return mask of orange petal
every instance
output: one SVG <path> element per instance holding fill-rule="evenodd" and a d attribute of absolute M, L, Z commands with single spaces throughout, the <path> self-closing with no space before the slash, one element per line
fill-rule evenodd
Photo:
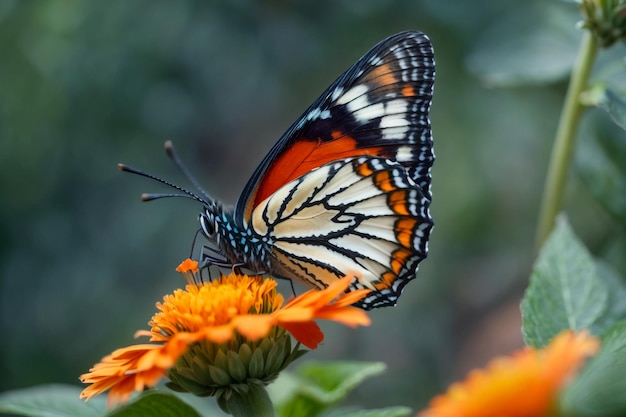
<path fill-rule="evenodd" d="M 326 288 L 322 290 L 312 289 L 289 301 L 283 308 L 288 308 L 297 306 L 300 307 L 310 307 L 319 308 L 328 304 L 340 294 L 347 289 L 352 279 L 351 277 L 344 277 L 333 282 Z"/>
<path fill-rule="evenodd" d="M 198 332 L 202 334 L 204 339 L 211 341 L 215 343 L 223 343 L 227 342 L 233 338 L 233 328 L 231 324 L 226 324 L 224 325 L 211 327 L 207 327 Z"/>
<path fill-rule="evenodd" d="M 421 417 L 437 417 L 460 416 L 478 417 L 489 416 L 538 416 L 549 415 L 560 392 L 588 357 L 596 353 L 599 348 L 599 341 L 584 332 L 576 334 L 570 331 L 565 331 L 556 336 L 543 350 L 527 347 L 507 357 L 500 357 L 492 360 L 486 368 L 471 371 L 465 380 L 451 385 L 446 394 L 435 397 L 431 402 L 428 409 L 417 415 Z"/>
<path fill-rule="evenodd" d="M 365 296 L 372 291 L 368 289 L 362 289 L 360 290 L 355 290 L 341 296 L 332 304 L 335 306 L 342 307 L 351 305 L 365 297 Z"/>
<path fill-rule="evenodd" d="M 312 321 L 307 322 L 293 322 L 281 323 L 281 326 L 286 330 L 299 342 L 310 349 L 314 349 L 324 340 L 324 336 L 318 325 Z"/>
<path fill-rule="evenodd" d="M 197 272 L 199 271 L 198 266 L 198 262 L 188 258 L 179 264 L 179 265 L 176 269 L 177 272 L 185 273 L 188 272 Z"/>
<path fill-rule="evenodd" d="M 355 307 L 345 307 L 340 309 L 330 308 L 325 309 L 316 313 L 316 318 L 335 321 L 351 327 L 362 326 L 367 326 L 371 324 L 371 320 L 364 311 Z"/>
<path fill-rule="evenodd" d="M 144 330 L 139 330 L 137 331 L 136 331 L 133 337 L 135 338 L 144 337 L 152 337 L 153 335 L 150 331 Z"/>
<path fill-rule="evenodd" d="M 104 358 L 87 373 L 80 376 L 81 382 L 92 384 L 81 392 L 80 398 L 88 399 L 109 389 L 110 388 L 108 404 L 124 401 L 134 392 L 136 386 L 154 386 L 165 373 L 163 368 L 150 366 L 159 355 L 162 350 L 167 348 L 163 345 L 154 345 L 144 344 L 118 349 Z M 137 367 L 143 359 L 145 363 L 140 371 Z M 148 358 L 147 363 L 143 358 Z"/>
<path fill-rule="evenodd" d="M 235 318 L 232 323 L 233 325 L 242 336 L 254 341 L 259 339 L 267 335 L 276 321 L 272 315 L 264 314 L 262 315 L 248 315 Z"/>
<path fill-rule="evenodd" d="M 273 315 L 278 320 L 282 322 L 296 322 L 309 321 L 314 319 L 314 311 L 312 308 L 296 307 L 289 308 L 284 308 L 273 313 Z"/>

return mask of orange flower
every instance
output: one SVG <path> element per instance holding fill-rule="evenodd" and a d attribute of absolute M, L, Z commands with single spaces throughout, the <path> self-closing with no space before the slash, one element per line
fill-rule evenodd
<path fill-rule="evenodd" d="M 502 357 L 492 360 L 485 370 L 472 370 L 465 381 L 452 384 L 446 394 L 435 397 L 431 402 L 429 409 L 420 413 L 417 417 L 487 417 L 494 416 L 521 417 L 544 416 L 556 405 L 557 395 L 576 373 L 586 358 L 594 355 L 599 349 L 600 344 L 598 340 L 584 332 L 576 334 L 571 331 L 565 331 L 557 335 L 544 349 L 525 348 L 508 357 Z"/>
<path fill-rule="evenodd" d="M 350 305 L 366 295 L 370 290 L 360 290 L 342 294 L 352 279 L 346 278 L 337 281 L 324 290 L 311 290 L 283 305 L 283 297 L 277 292 L 275 280 L 231 274 L 212 282 L 193 284 L 200 281 L 197 263 L 187 260 L 177 270 L 183 273 L 188 283 L 185 290 L 179 289 L 165 296 L 162 303 L 157 303 L 158 312 L 151 318 L 151 331 L 138 331 L 135 336 L 150 336 L 151 344 L 136 345 L 116 350 L 79 378 L 82 382 L 92 384 L 81 393 L 81 398 L 88 399 L 109 389 L 109 404 L 124 401 L 133 393 L 155 385 L 166 374 L 175 388 L 193 392 L 199 395 L 214 395 L 228 388 L 229 381 L 241 383 L 245 377 L 240 370 L 233 378 L 223 377 L 218 381 L 210 380 L 217 375 L 215 371 L 209 376 L 209 367 L 219 366 L 222 357 L 228 356 L 228 361 L 241 359 L 240 369 L 259 369 L 253 361 L 272 361 L 276 366 L 267 368 L 268 374 L 259 375 L 254 371 L 253 380 L 268 383 L 285 367 L 302 353 L 297 346 L 292 350 L 287 330 L 299 343 L 314 350 L 323 339 L 323 334 L 314 320 L 319 319 L 333 320 L 349 326 L 368 325 L 370 321 L 365 312 Z M 207 374 L 194 381 L 189 375 L 203 371 Z M 262 350 L 260 359 L 253 354 L 256 348 Z M 276 355 L 279 351 L 283 356 L 267 358 L 262 356 Z M 279 348 L 269 349 L 272 344 L 279 344 Z"/>

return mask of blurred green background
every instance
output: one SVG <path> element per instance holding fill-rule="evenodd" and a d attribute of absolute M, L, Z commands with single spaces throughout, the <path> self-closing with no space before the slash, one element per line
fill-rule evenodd
<path fill-rule="evenodd" d="M 117 171 L 116 163 L 124 162 L 188 186 L 164 154 L 162 144 L 172 139 L 182 157 L 213 196 L 233 205 L 249 175 L 280 135 L 340 73 L 382 38 L 404 29 L 419 29 L 431 36 L 438 65 L 432 116 L 437 159 L 433 171 L 433 230 L 429 258 L 423 262 L 418 278 L 407 287 L 397 307 L 371 312 L 372 326 L 354 331 L 326 324 L 327 340 L 310 358 L 385 361 L 388 373 L 365 383 L 348 401 L 370 407 L 405 405 L 421 408 L 431 396 L 492 356 L 521 346 L 519 304 L 534 257 L 534 229 L 554 131 L 581 32 L 574 28 L 579 16 L 575 4 L 556 1 L 473 0 L 335 1 L 154 1 L 0 0 L 0 391 L 49 382 L 78 383 L 78 376 L 113 349 L 133 343 L 133 332 L 146 328 L 157 300 L 184 282 L 174 269 L 189 253 L 200 206 L 180 198 L 142 205 L 139 193 L 165 191 L 158 184 Z M 593 185 L 602 164 L 602 147 L 584 135 L 569 184 L 566 204 L 574 227 L 596 255 L 607 258 L 624 274 L 625 239 L 610 239 L 623 224 L 597 197 Z M 603 132 L 601 136 L 623 152 L 620 136 L 600 110 L 592 110 L 585 119 L 586 132 Z"/>

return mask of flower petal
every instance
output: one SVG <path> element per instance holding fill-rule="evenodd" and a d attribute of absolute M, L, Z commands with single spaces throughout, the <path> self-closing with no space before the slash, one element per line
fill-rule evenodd
<path fill-rule="evenodd" d="M 198 333 L 203 335 L 202 339 L 205 339 L 218 344 L 225 343 L 232 339 L 234 334 L 232 325 L 228 324 L 219 326 L 211 327 L 207 327 L 198 332 Z"/>
<path fill-rule="evenodd" d="M 332 308 L 329 307 L 321 310 L 316 313 L 316 318 L 330 320 L 352 327 L 363 326 L 367 326 L 371 324 L 371 320 L 364 310 L 354 307 Z"/>
<path fill-rule="evenodd" d="M 198 262 L 187 258 L 176 268 L 176 271 L 181 273 L 192 272 L 198 272 L 199 270 L 198 266 Z"/>
<path fill-rule="evenodd" d="M 586 358 L 596 353 L 599 348 L 599 341 L 584 332 L 576 334 L 570 331 L 565 331 L 556 336 L 545 348 L 539 350 L 528 347 L 519 351 L 508 357 L 497 358 L 491 361 L 485 369 L 471 371 L 464 381 L 451 385 L 446 394 L 435 397 L 431 402 L 428 409 L 419 414 L 419 417 L 442 417 L 455 416 L 478 417 L 501 416 L 539 416 L 548 415 L 560 391 L 580 367 Z"/>
<path fill-rule="evenodd" d="M 307 322 L 287 322 L 281 323 L 281 327 L 288 331 L 296 340 L 305 346 L 310 349 L 314 349 L 324 340 L 324 334 L 316 323 L 312 321 Z"/>
<path fill-rule="evenodd" d="M 322 290 L 313 289 L 306 292 L 288 302 L 283 308 L 288 308 L 297 306 L 302 307 L 310 307 L 319 308 L 328 304 L 340 294 L 347 289 L 352 279 L 351 277 L 344 277 L 333 282 L 326 288 Z"/>
<path fill-rule="evenodd" d="M 165 373 L 162 368 L 154 367 L 147 368 L 143 371 L 137 371 L 137 366 L 144 357 L 153 358 L 158 357 L 158 352 L 163 349 L 164 345 L 154 345 L 144 344 L 118 349 L 111 354 L 103 358 L 101 362 L 92 367 L 89 373 L 80 376 L 81 382 L 92 384 L 81 392 L 80 398 L 88 399 L 100 393 L 110 389 L 108 403 L 109 405 L 125 401 L 134 391 L 136 386 L 154 386 Z"/>
<path fill-rule="evenodd" d="M 233 325 L 242 336 L 254 341 L 266 336 L 274 325 L 276 320 L 270 315 L 265 314 L 263 315 L 252 315 L 240 316 L 233 320 Z"/>
<path fill-rule="evenodd" d="M 314 309 L 309 307 L 297 307 L 284 308 L 273 313 L 273 316 L 278 320 L 282 322 L 296 322 L 309 321 L 314 319 Z"/>
<path fill-rule="evenodd" d="M 365 296 L 372 291 L 368 289 L 362 289 L 360 290 L 355 290 L 341 296 L 332 304 L 336 306 L 342 307 L 351 305 L 365 297 Z"/>

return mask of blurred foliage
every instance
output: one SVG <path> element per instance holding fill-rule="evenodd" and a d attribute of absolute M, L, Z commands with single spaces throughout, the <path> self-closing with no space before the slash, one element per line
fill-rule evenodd
<path fill-rule="evenodd" d="M 172 269 L 189 254 L 199 206 L 182 200 L 141 205 L 140 192 L 161 190 L 160 186 L 116 171 L 116 162 L 129 163 L 188 186 L 162 152 L 163 141 L 171 139 L 207 189 L 226 203 L 234 203 L 248 176 L 279 136 L 331 81 L 383 37 L 408 28 L 425 31 L 433 41 L 438 64 L 432 115 L 437 160 L 434 168 L 432 213 L 436 223 L 428 258 L 396 308 L 372 312 L 373 326 L 349 332 L 329 327 L 327 343 L 312 355 L 317 358 L 383 361 L 390 371 L 355 391 L 350 400 L 366 407 L 405 405 L 420 409 L 434 393 L 489 357 L 522 345 L 518 304 L 531 267 L 537 210 L 568 71 L 581 34 L 574 29 L 578 17 L 575 4 L 555 1 L 372 0 L 299 2 L 236 0 L 227 2 L 155 1 L 4 0 L 0 2 L 0 286 L 0 390 L 48 382 L 73 382 L 103 355 L 131 341 L 133 331 L 145 327 L 161 295 L 182 284 Z M 626 276 L 623 201 L 609 190 L 608 175 L 623 188 L 623 166 L 615 162 L 616 173 L 598 172 L 602 159 L 624 160 L 624 131 L 612 128 L 609 117 L 600 109 L 589 112 L 566 202 L 574 228 L 596 257 L 607 259 Z M 494 74 L 516 88 L 494 90 Z M 623 44 L 608 53 L 624 56 Z"/>

